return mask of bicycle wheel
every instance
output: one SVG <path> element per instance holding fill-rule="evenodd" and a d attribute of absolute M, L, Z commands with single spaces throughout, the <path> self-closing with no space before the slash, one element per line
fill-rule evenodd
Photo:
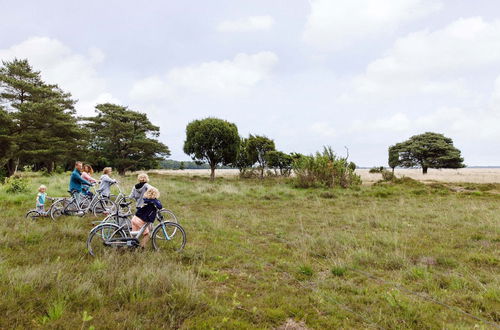
<path fill-rule="evenodd" d="M 182 226 L 176 223 L 170 222 L 162 222 L 154 228 L 152 235 L 152 244 L 155 250 L 158 250 L 170 252 L 178 252 L 182 251 L 186 243 L 186 235 L 185 231 Z"/>
<path fill-rule="evenodd" d="M 92 212 L 96 218 L 100 214 L 104 214 L 102 213 L 110 214 L 115 213 L 116 207 L 115 203 L 109 199 L 103 198 L 97 201 L 94 205 L 92 209 Z"/>
<path fill-rule="evenodd" d="M 25 216 L 27 219 L 36 220 L 37 218 L 43 216 L 36 210 L 31 210 L 27 212 Z"/>
<path fill-rule="evenodd" d="M 165 222 L 170 222 L 179 223 L 178 219 L 172 211 L 167 209 L 162 209 L 157 212 L 157 218 L 160 222 L 164 221 Z"/>
<path fill-rule="evenodd" d="M 57 220 L 56 219 L 64 214 L 65 208 L 67 206 L 68 202 L 67 200 L 63 199 L 59 200 L 58 200 L 52 204 L 50 211 L 50 215 L 53 220 Z"/>
<path fill-rule="evenodd" d="M 131 212 L 131 207 L 129 203 L 129 201 L 126 196 L 124 196 L 114 202 L 119 209 L 119 213 L 122 214 L 127 214 Z"/>
<path fill-rule="evenodd" d="M 93 228 L 89 234 L 87 241 L 87 248 L 90 255 L 95 256 L 102 256 L 115 250 L 121 247 L 125 247 L 127 245 L 123 243 L 122 239 L 126 237 L 125 233 L 118 226 L 114 224 L 108 223 L 104 223 L 106 224 L 101 224 Z"/>
<path fill-rule="evenodd" d="M 179 223 L 178 220 L 173 212 L 167 209 L 162 209 L 157 212 L 157 219 L 161 222 L 168 222 Z M 170 236 L 174 236 L 176 233 L 177 228 L 174 228 Z"/>

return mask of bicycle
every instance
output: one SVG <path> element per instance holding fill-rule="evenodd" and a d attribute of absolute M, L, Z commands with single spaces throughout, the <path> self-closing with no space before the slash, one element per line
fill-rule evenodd
<path fill-rule="evenodd" d="M 34 220 L 39 217 L 48 217 L 55 203 L 59 200 L 64 199 L 64 197 L 52 198 L 54 197 L 46 197 L 46 199 L 53 202 L 47 210 L 48 211 L 43 212 L 43 213 L 39 211 L 36 209 L 29 210 L 25 215 L 25 218 L 30 218 L 28 219 Z"/>
<path fill-rule="evenodd" d="M 152 223 L 147 223 L 141 227 L 139 231 L 131 231 L 130 218 L 131 213 L 120 215 L 118 210 L 116 216 L 123 220 L 120 225 L 115 223 L 107 222 L 99 224 L 90 231 L 87 241 L 87 248 L 91 256 L 100 256 L 117 249 L 124 248 L 136 248 L 140 246 L 139 242 L 145 230 L 149 226 L 153 249 L 158 250 L 179 252 L 184 249 L 186 242 L 186 234 L 184 229 L 180 224 L 166 221 L 161 221 L 154 229 Z"/>
<path fill-rule="evenodd" d="M 74 191 L 69 193 L 72 195 L 69 199 L 62 200 L 55 202 L 51 209 L 50 216 L 54 220 L 62 215 L 70 215 L 83 216 L 87 213 L 92 212 L 96 217 L 101 213 L 112 213 L 116 206 L 114 202 L 96 192 L 93 194 L 92 199 L 88 196 L 80 194 L 79 192 Z"/>
<path fill-rule="evenodd" d="M 119 194 L 117 195 L 110 195 L 110 197 L 114 197 L 115 198 L 114 202 L 119 208 L 121 204 L 122 205 L 127 205 L 120 211 L 123 211 L 125 213 L 129 212 L 131 211 L 130 204 L 128 201 L 129 198 L 123 192 L 120 185 L 119 186 L 119 182 L 115 183 L 115 184 L 119 192 Z"/>

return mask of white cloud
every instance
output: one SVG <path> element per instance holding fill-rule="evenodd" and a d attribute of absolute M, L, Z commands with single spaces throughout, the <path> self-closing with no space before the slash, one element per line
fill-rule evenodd
<path fill-rule="evenodd" d="M 311 10 L 303 34 L 303 41 L 321 50 L 329 51 L 342 49 L 362 40 L 370 39 L 383 34 L 391 33 L 402 23 L 414 20 L 422 17 L 440 9 L 442 5 L 440 1 L 426 0 L 355 0 L 343 1 L 321 0 L 310 0 Z"/>
<path fill-rule="evenodd" d="M 95 66 L 103 61 L 105 57 L 104 53 L 100 50 L 94 47 L 90 48 L 87 54 L 77 54 L 64 44 L 58 40 L 45 37 L 34 37 L 26 40 L 7 49 L 0 50 L 0 58 L 3 60 L 11 60 L 14 58 L 27 58 L 35 70 L 39 70 L 44 80 L 50 83 L 58 84 L 63 90 L 71 92 L 74 98 L 80 100 L 76 105 L 79 114 L 89 115 L 93 113 L 93 109 L 99 100 L 109 100 L 118 101 L 106 91 L 106 85 L 104 79 L 99 76 L 96 70 Z"/>
<path fill-rule="evenodd" d="M 274 19 L 270 16 L 250 16 L 250 17 L 233 20 L 225 20 L 218 24 L 217 30 L 221 32 L 240 32 L 257 31 L 261 31 L 270 30 L 274 24 Z"/>
<path fill-rule="evenodd" d="M 352 86 L 357 94 L 370 95 L 377 97 L 389 97 L 403 96 L 407 94 L 446 94 L 456 97 L 473 96 L 472 90 L 469 85 L 473 80 L 475 74 L 482 74 L 484 69 L 493 69 L 493 73 L 500 68 L 500 59 L 497 55 L 500 51 L 500 21 L 486 22 L 479 17 L 460 19 L 439 30 L 431 32 L 426 30 L 410 34 L 396 41 L 392 48 L 387 51 L 385 56 L 372 62 L 368 65 L 364 74 L 353 79 Z M 353 95 L 352 99 L 359 99 L 358 95 Z"/>
<path fill-rule="evenodd" d="M 130 93 L 131 98 L 144 101 L 164 98 L 171 99 L 193 94 L 218 97 L 225 96 L 241 95 L 247 93 L 253 87 L 270 76 L 273 67 L 278 63 L 278 56 L 272 52 L 265 51 L 253 54 L 247 54 L 241 53 L 237 55 L 231 60 L 205 62 L 200 64 L 188 66 L 173 68 L 163 77 L 154 76 L 146 78 L 135 83 Z"/>
<path fill-rule="evenodd" d="M 408 130 L 411 126 L 411 122 L 407 115 L 403 113 L 398 113 L 386 118 L 381 118 L 374 120 L 369 120 L 367 119 L 354 121 L 350 128 L 348 131 L 360 132 L 373 131 L 404 131 Z"/>
<path fill-rule="evenodd" d="M 315 122 L 317 123 L 313 123 L 310 127 L 310 130 L 314 133 L 324 137 L 333 137 L 337 135 L 335 129 L 334 129 L 328 124 L 324 122 Z"/>

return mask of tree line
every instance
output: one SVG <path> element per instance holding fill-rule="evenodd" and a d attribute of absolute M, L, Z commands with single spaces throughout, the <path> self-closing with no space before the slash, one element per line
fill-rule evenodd
<path fill-rule="evenodd" d="M 75 109 L 76 100 L 57 85 L 44 82 L 39 71 L 34 70 L 26 59 L 15 59 L 11 61 L 3 61 L 0 70 L 0 174 L 12 176 L 18 168 L 29 167 L 35 170 L 43 170 L 50 173 L 56 170 L 68 170 L 78 158 L 90 163 L 98 169 L 107 166 L 115 167 L 121 175 L 126 171 L 156 167 L 159 161 L 170 154 L 168 147 L 157 140 L 159 133 L 159 127 L 152 124 L 145 114 L 131 110 L 124 106 L 108 103 L 96 105 L 96 115 L 89 117 L 77 117 Z"/>

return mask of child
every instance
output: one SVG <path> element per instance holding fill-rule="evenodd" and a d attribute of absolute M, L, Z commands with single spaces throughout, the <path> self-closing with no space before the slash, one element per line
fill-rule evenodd
<path fill-rule="evenodd" d="M 160 196 L 160 192 L 154 186 L 150 186 L 144 194 L 143 206 L 137 210 L 136 214 L 132 219 L 132 231 L 139 231 L 145 224 L 149 224 L 148 225 L 143 233 L 143 238 L 140 243 L 140 246 L 144 248 L 149 239 L 150 224 L 155 221 L 158 210 L 162 209 L 162 204 L 158 199 Z"/>
<path fill-rule="evenodd" d="M 40 214 L 44 215 L 46 214 L 44 204 L 45 206 L 46 196 L 46 187 L 45 185 L 41 185 L 38 189 L 38 193 L 36 199 L 36 209 Z"/>
<path fill-rule="evenodd" d="M 137 209 L 138 209 L 142 207 L 144 203 L 143 201 L 144 195 L 148 188 L 151 187 L 148 183 L 149 182 L 149 178 L 147 174 L 145 173 L 140 173 L 137 178 L 138 182 L 132 189 L 129 198 L 133 199 L 136 201 L 136 205 Z"/>
<path fill-rule="evenodd" d="M 111 167 L 107 167 L 103 169 L 103 174 L 100 179 L 101 181 L 99 189 L 97 191 L 104 197 L 109 198 L 110 194 L 110 189 L 111 185 L 116 183 L 118 182 L 110 177 L 112 173 L 112 169 Z"/>

